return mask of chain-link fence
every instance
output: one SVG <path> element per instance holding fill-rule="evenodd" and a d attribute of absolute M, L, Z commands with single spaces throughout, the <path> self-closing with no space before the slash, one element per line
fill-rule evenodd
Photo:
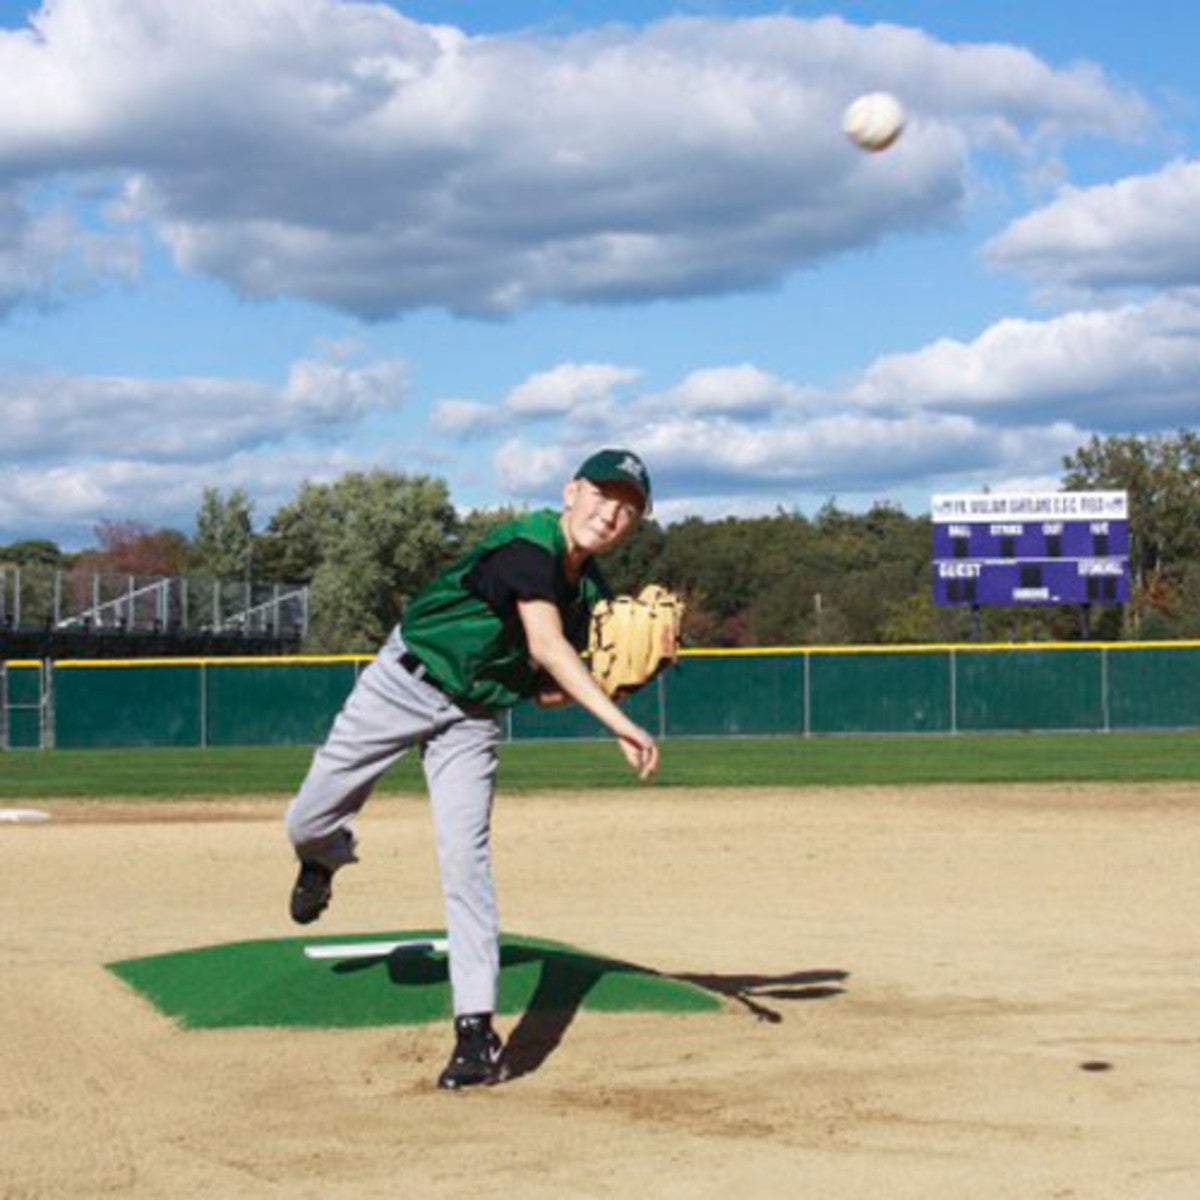
<path fill-rule="evenodd" d="M 740 735 L 945 734 L 1003 731 L 1098 731 L 1196 728 L 1200 723 L 1200 641 L 1174 643 L 1044 644 L 872 649 L 845 647 L 793 649 L 753 653 L 685 651 L 679 664 L 629 700 L 631 718 L 663 737 Z M 369 655 L 306 656 L 278 658 L 176 659 L 8 664 L 0 701 L 0 723 L 8 721 L 7 745 L 69 748 L 313 744 L 323 738 Z M 505 735 L 513 740 L 604 737 L 604 729 L 579 706 L 545 710 L 527 702 L 507 714 Z"/>

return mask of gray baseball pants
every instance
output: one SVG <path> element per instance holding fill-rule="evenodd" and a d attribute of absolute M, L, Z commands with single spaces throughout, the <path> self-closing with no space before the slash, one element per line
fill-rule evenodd
<path fill-rule="evenodd" d="M 419 747 L 429 792 L 448 935 L 450 977 L 455 1015 L 495 1011 L 499 968 L 499 929 L 490 851 L 490 828 L 500 731 L 494 712 L 460 705 L 431 682 L 404 669 L 400 662 L 405 647 L 397 630 L 361 674 L 324 743 L 315 754 L 304 782 L 287 809 L 284 826 L 299 858 L 318 861 L 334 870 L 355 860 L 356 839 L 351 822 L 367 800 L 375 780 L 413 746 Z"/>

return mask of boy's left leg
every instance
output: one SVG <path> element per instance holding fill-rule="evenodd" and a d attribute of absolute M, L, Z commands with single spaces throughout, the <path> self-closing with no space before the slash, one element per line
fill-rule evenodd
<path fill-rule="evenodd" d="M 499 969 L 499 928 L 490 849 L 490 829 L 500 732 L 496 719 L 489 716 L 468 716 L 431 738 L 424 747 L 422 757 L 430 794 L 439 870 L 445 905 L 449 952 L 450 977 L 456 1028 L 456 1050 L 438 1084 L 450 1088 L 498 1082 L 503 1073 L 499 1040 L 491 1029 L 491 1017 L 496 1005 Z"/>

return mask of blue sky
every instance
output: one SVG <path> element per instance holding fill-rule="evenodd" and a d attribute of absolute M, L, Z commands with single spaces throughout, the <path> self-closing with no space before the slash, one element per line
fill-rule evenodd
<path fill-rule="evenodd" d="M 632 445 L 649 461 L 664 519 L 890 502 L 924 512 L 934 491 L 1055 487 L 1063 455 L 1096 434 L 1169 432 L 1195 423 L 1200 379 L 1200 95 L 1194 63 L 1200 7 L 1181 2 L 859 2 L 846 4 L 429 2 L 383 6 L 331 0 L 61 0 L 41 7 L 0 0 L 0 542 L 43 536 L 79 548 L 104 517 L 189 529 L 204 486 L 247 489 L 260 526 L 302 483 L 378 466 L 444 476 L 459 507 L 553 502 L 563 477 L 597 444 Z M 904 136 L 885 154 L 863 154 L 840 135 L 840 112 L 858 93 L 891 90 L 910 113 Z"/>

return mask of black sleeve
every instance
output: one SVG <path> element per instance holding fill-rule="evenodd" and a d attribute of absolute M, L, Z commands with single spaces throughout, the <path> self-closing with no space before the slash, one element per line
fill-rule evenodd
<path fill-rule="evenodd" d="M 507 543 L 479 560 L 468 573 L 464 580 L 466 588 L 485 602 L 502 618 L 507 619 L 513 615 L 518 600 L 542 599 L 554 604 L 558 603 L 553 556 L 547 550 L 530 542 L 519 539 Z"/>

